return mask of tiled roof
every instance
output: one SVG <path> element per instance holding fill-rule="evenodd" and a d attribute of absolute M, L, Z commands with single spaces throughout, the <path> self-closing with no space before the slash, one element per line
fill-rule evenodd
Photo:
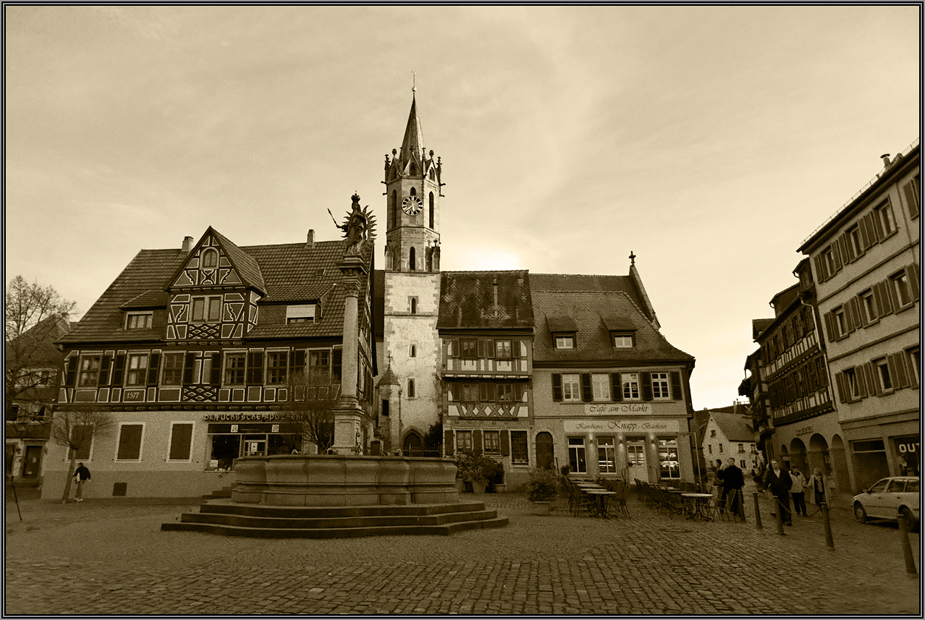
<path fill-rule="evenodd" d="M 753 319 L 752 323 L 753 331 L 753 340 L 757 341 L 760 336 L 770 325 L 774 323 L 775 319 L 771 318 L 764 318 L 762 319 Z"/>
<path fill-rule="evenodd" d="M 693 362 L 693 357 L 674 347 L 653 326 L 627 293 L 622 291 L 578 290 L 574 284 L 571 291 L 532 291 L 535 321 L 534 344 L 534 363 L 581 362 L 606 361 L 616 363 L 636 364 L 650 362 Z M 572 317 L 577 327 L 575 349 L 554 349 L 552 335 L 547 323 L 549 317 Z M 604 317 L 620 317 L 621 329 L 630 329 L 634 332 L 635 340 L 633 348 L 614 348 Z"/>
<path fill-rule="evenodd" d="M 170 296 L 165 290 L 155 290 L 151 289 L 141 294 L 122 304 L 120 308 L 127 309 L 141 309 L 164 308 L 167 306 Z"/>
<path fill-rule="evenodd" d="M 247 286 L 256 288 L 261 294 L 265 294 L 267 291 L 261 271 L 260 267 L 256 260 L 251 256 L 210 226 L 204 236 L 210 233 L 218 240 L 221 247 L 235 268 L 243 283 Z"/>
<path fill-rule="evenodd" d="M 544 274 L 530 273 L 530 291 L 564 292 L 577 291 L 623 292 L 635 303 L 646 318 L 650 320 L 654 318 L 646 311 L 647 306 L 633 278 L 628 276 L 567 274 Z"/>
<path fill-rule="evenodd" d="M 437 325 L 438 329 L 531 329 L 534 322 L 528 272 L 523 270 L 513 271 L 466 271 L 442 273 L 439 315 Z"/>
<path fill-rule="evenodd" d="M 345 240 L 315 242 L 311 247 L 304 243 L 234 247 L 237 255 L 233 260 L 237 268 L 249 271 L 241 277 L 245 280 L 260 275 L 259 285 L 267 292 L 259 303 L 264 307 L 274 304 L 320 301 L 322 305 L 321 316 L 313 323 L 299 323 L 288 325 L 276 321 L 272 324 L 265 322 L 268 312 L 262 310 L 258 315 L 258 325 L 249 333 L 248 338 L 337 337 L 342 336 L 344 295 L 341 272 L 338 267 L 345 247 Z M 142 341 L 162 339 L 161 329 L 127 331 L 122 328 L 122 308 L 131 307 L 140 300 L 154 299 L 158 290 L 165 290 L 176 271 L 186 262 L 187 254 L 177 249 L 140 251 L 78 323 L 74 323 L 70 333 L 58 341 L 64 343 L 92 342 Z M 373 244 L 366 244 L 363 255 L 367 265 L 372 262 Z M 230 249 L 221 241 L 226 252 Z"/>
<path fill-rule="evenodd" d="M 755 439 L 755 432 L 749 424 L 749 420 L 742 415 L 711 410 L 710 415 L 718 426 L 727 440 L 732 441 L 753 442 Z"/>
<path fill-rule="evenodd" d="M 63 356 L 54 344 L 56 340 L 68 332 L 71 324 L 65 316 L 54 314 L 43 319 L 20 336 L 6 343 L 7 367 L 13 366 L 26 367 L 33 364 L 38 365 L 46 364 L 57 365 L 61 360 Z M 19 360 L 13 359 L 18 355 L 22 355 L 23 359 Z"/>

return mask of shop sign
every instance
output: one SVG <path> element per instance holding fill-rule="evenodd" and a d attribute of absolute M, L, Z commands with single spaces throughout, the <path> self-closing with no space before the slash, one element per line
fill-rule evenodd
<path fill-rule="evenodd" d="M 565 433 L 679 433 L 679 425 L 677 420 L 653 420 L 643 421 L 611 420 L 565 420 L 563 424 Z"/>
<path fill-rule="evenodd" d="M 798 436 L 806 434 L 813 432 L 813 428 L 811 425 L 807 425 L 797 429 L 794 434 Z"/>
<path fill-rule="evenodd" d="M 234 413 L 212 413 L 203 415 L 203 420 L 209 422 L 250 421 L 260 421 L 265 422 L 277 420 L 280 414 L 274 413 L 250 413 L 236 412 Z"/>
<path fill-rule="evenodd" d="M 651 415 L 652 411 L 651 404 L 635 403 L 615 403 L 611 404 L 585 404 L 585 411 L 586 415 L 621 415 L 630 414 Z"/>
<path fill-rule="evenodd" d="M 920 448 L 920 438 L 915 436 L 911 437 L 903 438 L 897 438 L 895 441 L 897 451 L 903 455 L 909 455 L 913 458 L 918 458 L 917 454 Z"/>

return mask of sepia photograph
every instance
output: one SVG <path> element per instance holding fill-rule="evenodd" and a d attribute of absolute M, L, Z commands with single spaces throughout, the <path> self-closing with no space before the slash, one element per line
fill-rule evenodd
<path fill-rule="evenodd" d="M 85 616 L 834 616 L 922 616 L 920 508 L 922 4 L 879 4 L 52 4 L 4 2 L 4 106 L 5 456 L 4 617 Z"/>

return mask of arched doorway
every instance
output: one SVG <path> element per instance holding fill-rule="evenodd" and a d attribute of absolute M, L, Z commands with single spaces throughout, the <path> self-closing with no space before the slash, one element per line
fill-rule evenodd
<path fill-rule="evenodd" d="M 416 431 L 410 431 L 404 438 L 402 446 L 403 456 L 414 456 L 421 453 L 423 449 L 423 441 L 421 435 Z"/>
<path fill-rule="evenodd" d="M 790 450 L 790 468 L 798 468 L 800 472 L 806 475 L 807 473 L 807 452 L 805 444 L 799 438 L 795 438 L 791 441 Z"/>
<path fill-rule="evenodd" d="M 841 493 L 853 493 L 844 442 L 840 436 L 836 434 L 832 439 L 830 451 L 831 462 L 830 464 L 831 474 L 828 475 L 834 476 L 837 490 Z"/>
<path fill-rule="evenodd" d="M 824 476 L 832 476 L 831 462 L 828 444 L 822 435 L 817 433 L 810 437 L 807 458 L 808 475 L 811 475 L 815 469 L 819 469 Z"/>
<path fill-rule="evenodd" d="M 549 432 L 541 432 L 537 434 L 535 441 L 536 445 L 536 460 L 537 468 L 553 468 L 555 464 L 553 442 L 553 438 Z"/>

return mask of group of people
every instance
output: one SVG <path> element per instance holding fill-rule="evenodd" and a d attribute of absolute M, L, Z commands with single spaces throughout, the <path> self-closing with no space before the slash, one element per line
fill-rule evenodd
<path fill-rule="evenodd" d="M 814 469 L 812 476 L 807 479 L 797 467 L 792 467 L 789 472 L 781 468 L 778 460 L 772 460 L 766 472 L 760 467 L 751 470 L 757 489 L 766 491 L 773 498 L 776 505 L 772 507 L 772 514 L 776 514 L 779 509 L 783 522 L 792 527 L 792 518 L 790 504 L 792 498 L 794 511 L 798 515 L 807 516 L 806 501 L 806 493 L 811 492 L 815 504 L 820 505 L 826 502 L 825 495 L 825 484 L 820 469 Z M 742 489 L 744 485 L 743 471 L 736 465 L 734 458 L 729 458 L 725 465 L 721 459 L 717 459 L 714 474 L 714 485 L 722 488 L 720 501 L 736 514 L 741 514 L 742 506 Z"/>
<path fill-rule="evenodd" d="M 762 477 L 756 477 L 756 483 L 759 489 L 764 489 L 772 498 L 772 514 L 780 514 L 782 521 L 788 526 L 792 526 L 792 517 L 790 505 L 791 497 L 793 502 L 793 511 L 799 516 L 807 517 L 806 500 L 806 493 L 810 492 L 816 505 L 826 504 L 825 484 L 820 468 L 815 468 L 811 477 L 807 479 L 800 471 L 798 467 L 792 467 L 789 472 L 781 468 L 778 460 L 772 460 L 768 470 Z"/>

